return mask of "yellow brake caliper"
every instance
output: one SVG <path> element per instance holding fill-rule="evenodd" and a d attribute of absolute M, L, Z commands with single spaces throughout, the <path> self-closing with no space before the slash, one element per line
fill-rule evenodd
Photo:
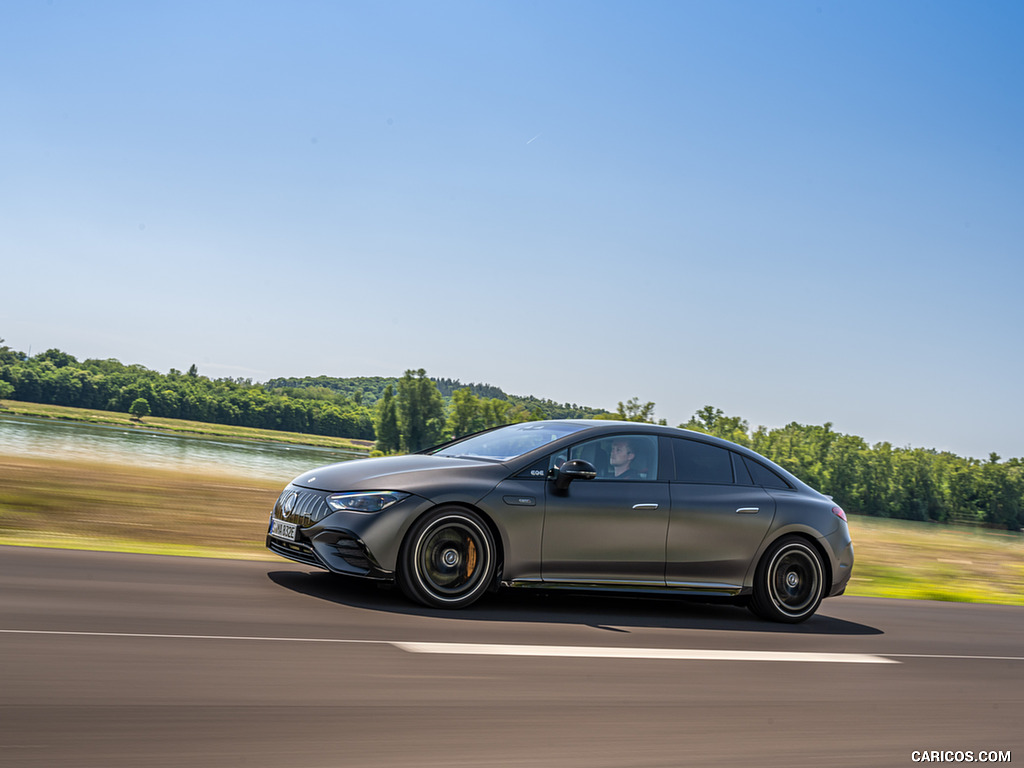
<path fill-rule="evenodd" d="M 468 580 L 475 570 L 477 556 L 475 542 L 470 538 L 468 548 L 466 566 L 467 564 L 466 577 Z"/>

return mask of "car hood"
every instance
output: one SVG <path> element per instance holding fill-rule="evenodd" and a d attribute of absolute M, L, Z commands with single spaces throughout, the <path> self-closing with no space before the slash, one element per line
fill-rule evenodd
<path fill-rule="evenodd" d="M 304 473 L 293 480 L 291 484 L 316 490 L 338 492 L 354 490 L 393 490 L 417 493 L 429 497 L 440 488 L 450 488 L 469 485 L 476 486 L 481 483 L 493 485 L 508 474 L 508 468 L 499 463 L 469 459 L 415 454 L 401 456 L 359 459 L 321 467 Z"/>

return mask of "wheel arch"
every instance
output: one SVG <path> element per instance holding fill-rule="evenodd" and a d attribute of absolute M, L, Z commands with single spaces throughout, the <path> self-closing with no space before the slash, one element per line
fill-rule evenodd
<path fill-rule="evenodd" d="M 505 560 L 505 555 L 507 544 L 506 538 L 503 532 L 488 513 L 476 505 L 460 501 L 443 501 L 435 504 L 425 509 L 407 522 L 398 551 L 399 555 L 396 562 L 396 574 L 403 560 L 402 554 L 409 544 L 411 535 L 419 521 L 425 517 L 441 509 L 451 508 L 462 509 L 475 513 L 487 525 L 495 545 L 495 571 L 490 588 L 499 583 Z"/>
<path fill-rule="evenodd" d="M 765 537 L 756 555 L 751 561 L 744 582 L 743 592 L 748 593 L 752 589 L 755 575 L 758 566 L 769 550 L 781 539 L 788 536 L 796 536 L 808 542 L 818 554 L 822 562 L 824 571 L 824 580 L 826 587 L 826 597 L 833 583 L 835 568 L 832 555 L 822 542 L 822 538 L 818 532 L 802 527 L 794 526 L 777 530 Z"/>
<path fill-rule="evenodd" d="M 828 596 L 832 570 L 827 557 L 815 537 L 800 531 L 791 531 L 773 539 L 757 562 L 750 600 L 746 607 L 759 618 L 789 624 L 801 623 L 814 615 L 824 598 Z"/>

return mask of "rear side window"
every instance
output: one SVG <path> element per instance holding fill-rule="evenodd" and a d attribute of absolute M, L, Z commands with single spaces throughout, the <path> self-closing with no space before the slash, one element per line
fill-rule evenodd
<path fill-rule="evenodd" d="M 792 487 L 788 483 L 773 471 L 758 462 L 745 457 L 745 462 L 748 469 L 753 480 L 754 484 L 769 488 L 784 489 L 789 489 Z"/>
<path fill-rule="evenodd" d="M 743 457 L 736 453 L 730 451 L 734 471 L 736 484 L 749 486 L 754 484 L 749 472 L 746 467 Z"/>
<path fill-rule="evenodd" d="M 733 474 L 731 452 L 723 448 L 687 439 L 672 439 L 675 469 L 675 480 L 681 482 L 725 484 L 733 484 Z"/>

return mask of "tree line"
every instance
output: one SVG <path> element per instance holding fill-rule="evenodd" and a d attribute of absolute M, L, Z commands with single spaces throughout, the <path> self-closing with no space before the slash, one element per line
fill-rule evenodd
<path fill-rule="evenodd" d="M 434 383 L 447 407 L 450 407 L 455 391 L 466 390 L 482 401 L 504 401 L 517 413 L 523 410 L 533 413 L 542 414 L 541 418 L 591 418 L 610 415 L 607 410 L 570 403 L 560 403 L 547 399 L 509 394 L 497 386 L 481 383 L 464 383 L 456 379 L 427 377 L 423 377 Z M 340 393 L 364 405 L 375 406 L 383 397 L 386 390 L 390 387 L 394 396 L 400 379 L 384 377 L 355 377 L 341 378 L 318 376 L 319 377 L 283 378 L 272 379 L 262 385 L 269 389 L 281 390 L 307 397 L 316 391 Z M 417 371 L 407 371 L 405 375 L 416 375 Z"/>
<path fill-rule="evenodd" d="M 272 380 L 262 385 L 247 379 L 213 379 L 200 375 L 194 364 L 184 373 L 173 368 L 165 375 L 138 365 L 126 365 L 114 359 L 81 361 L 65 351 L 51 349 L 30 357 L 7 346 L 0 338 L 0 400 L 7 399 L 127 413 L 143 418 L 153 416 L 366 440 L 377 440 L 378 404 L 389 390 L 400 407 L 400 436 L 391 438 L 388 423 L 381 443 L 384 451 L 414 450 L 490 426 L 530 419 L 591 417 L 606 411 L 571 404 L 505 394 L 499 388 L 484 384 L 463 385 L 457 379 L 436 380 L 408 370 L 403 378 L 373 377 L 334 378 L 323 376 Z M 415 377 L 426 401 L 430 407 L 416 407 L 408 381 Z"/>
<path fill-rule="evenodd" d="M 212 379 L 199 375 L 194 364 L 185 373 L 172 369 L 167 375 L 113 360 L 79 360 L 55 348 L 31 357 L 4 346 L 0 338 L 0 398 L 45 403 L 350 438 L 376 440 L 377 453 L 414 452 L 446 440 L 502 424 L 550 418 L 605 418 L 654 423 L 654 403 L 631 398 L 613 412 L 535 398 L 507 395 L 492 385 L 463 385 L 456 380 L 431 380 L 423 369 L 406 371 L 400 379 L 386 377 L 277 379 L 262 385 L 239 379 Z M 793 422 L 780 428 L 750 427 L 747 421 L 708 405 L 680 426 L 730 440 L 762 454 L 834 499 L 849 512 L 898 519 L 987 525 L 1015 530 L 1024 527 L 1024 461 L 1018 457 L 1004 461 L 993 453 L 985 461 L 930 449 L 893 446 L 886 442 L 870 445 L 861 437 L 835 432 L 830 422 L 816 427 Z"/>
<path fill-rule="evenodd" d="M 139 365 L 126 365 L 114 359 L 79 361 L 70 354 L 54 349 L 30 357 L 5 347 L 0 339 L 0 397 L 23 401 L 189 420 L 249 427 L 370 440 L 374 439 L 372 410 L 338 393 L 310 391 L 306 397 L 297 397 L 286 391 L 271 390 L 242 379 L 212 379 L 199 375 L 194 364 L 184 373 L 174 369 L 164 375 Z"/>

